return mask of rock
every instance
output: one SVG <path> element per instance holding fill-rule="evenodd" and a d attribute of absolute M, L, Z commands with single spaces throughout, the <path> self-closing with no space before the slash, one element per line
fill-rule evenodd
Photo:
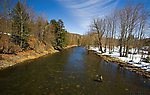
<path fill-rule="evenodd" d="M 126 91 L 128 91 L 128 88 L 125 88 Z"/>
<path fill-rule="evenodd" d="M 76 85 L 77 88 L 80 88 L 80 85 Z"/>
<path fill-rule="evenodd" d="M 60 88 L 60 90 L 63 90 L 65 88 Z"/>

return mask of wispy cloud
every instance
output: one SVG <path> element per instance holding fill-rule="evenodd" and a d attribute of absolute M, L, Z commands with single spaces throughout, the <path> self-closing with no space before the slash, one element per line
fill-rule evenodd
<path fill-rule="evenodd" d="M 111 13 L 112 10 L 115 9 L 116 5 L 117 7 L 118 1 L 119 0 L 56 0 L 62 4 L 71 11 L 74 16 L 76 16 L 81 27 L 86 28 L 87 28 L 87 27 L 90 23 L 93 18 L 98 17 L 102 17 L 110 13 Z"/>

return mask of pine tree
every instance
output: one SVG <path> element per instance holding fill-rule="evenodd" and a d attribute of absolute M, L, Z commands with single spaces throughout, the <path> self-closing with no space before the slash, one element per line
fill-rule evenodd
<path fill-rule="evenodd" d="M 14 29 L 13 35 L 17 43 L 18 44 L 19 44 L 21 48 L 25 47 L 26 37 L 27 39 L 29 28 L 28 24 L 29 16 L 29 15 L 27 11 L 25 5 L 24 7 L 24 3 L 23 5 L 19 0 L 15 7 L 12 11 L 11 15 L 12 17 L 13 22 L 13 26 L 15 30 Z"/>
<path fill-rule="evenodd" d="M 58 30 L 58 24 L 56 20 L 54 19 L 52 20 L 51 20 L 50 24 L 51 22 L 51 24 L 54 28 L 54 33 L 56 34 Z"/>
<path fill-rule="evenodd" d="M 55 49 L 60 50 L 66 46 L 67 44 L 67 38 L 66 40 L 67 36 L 67 32 L 64 28 L 64 25 L 62 20 L 60 19 L 59 18 L 58 22 L 55 20 L 51 20 L 51 24 L 55 27 L 55 34 L 56 40 L 53 44 L 53 45 Z"/>

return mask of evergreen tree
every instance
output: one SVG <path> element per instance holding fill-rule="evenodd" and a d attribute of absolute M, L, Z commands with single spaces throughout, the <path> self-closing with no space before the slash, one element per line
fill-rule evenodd
<path fill-rule="evenodd" d="M 27 39 L 29 28 L 28 24 L 29 16 L 29 15 L 27 11 L 25 5 L 24 7 L 24 3 L 23 5 L 19 0 L 15 7 L 12 11 L 11 15 L 12 17 L 13 22 L 13 26 L 15 30 L 14 29 L 13 35 L 17 43 L 18 44 L 19 44 L 21 48 L 25 47 L 26 37 Z"/>
<path fill-rule="evenodd" d="M 66 40 L 67 36 L 67 32 L 64 28 L 64 25 L 62 20 L 60 19 L 59 18 L 58 22 L 55 20 L 51 20 L 51 24 L 52 24 L 54 28 L 55 26 L 55 32 L 56 40 L 53 44 L 54 48 L 58 50 L 62 49 L 63 48 L 67 45 L 67 38 Z"/>
<path fill-rule="evenodd" d="M 58 30 L 58 24 L 56 20 L 54 19 L 52 20 L 50 21 L 52 22 L 50 22 L 54 29 L 54 33 L 56 34 Z"/>

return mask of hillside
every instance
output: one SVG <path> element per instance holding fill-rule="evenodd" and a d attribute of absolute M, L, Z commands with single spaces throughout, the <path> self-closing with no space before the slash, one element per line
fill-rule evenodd
<path fill-rule="evenodd" d="M 0 67 L 0 69 L 10 66 L 14 65 L 14 64 L 22 62 L 26 60 L 37 58 L 41 56 L 45 55 L 49 53 L 53 53 L 58 52 L 58 51 L 54 49 L 52 45 L 47 43 L 44 43 L 40 41 L 36 38 L 31 36 L 29 37 L 26 44 L 29 45 L 26 48 L 22 49 L 18 46 L 20 45 L 16 45 L 13 38 L 9 35 L 4 34 L 0 34 L 0 64 L 1 62 Z"/>

